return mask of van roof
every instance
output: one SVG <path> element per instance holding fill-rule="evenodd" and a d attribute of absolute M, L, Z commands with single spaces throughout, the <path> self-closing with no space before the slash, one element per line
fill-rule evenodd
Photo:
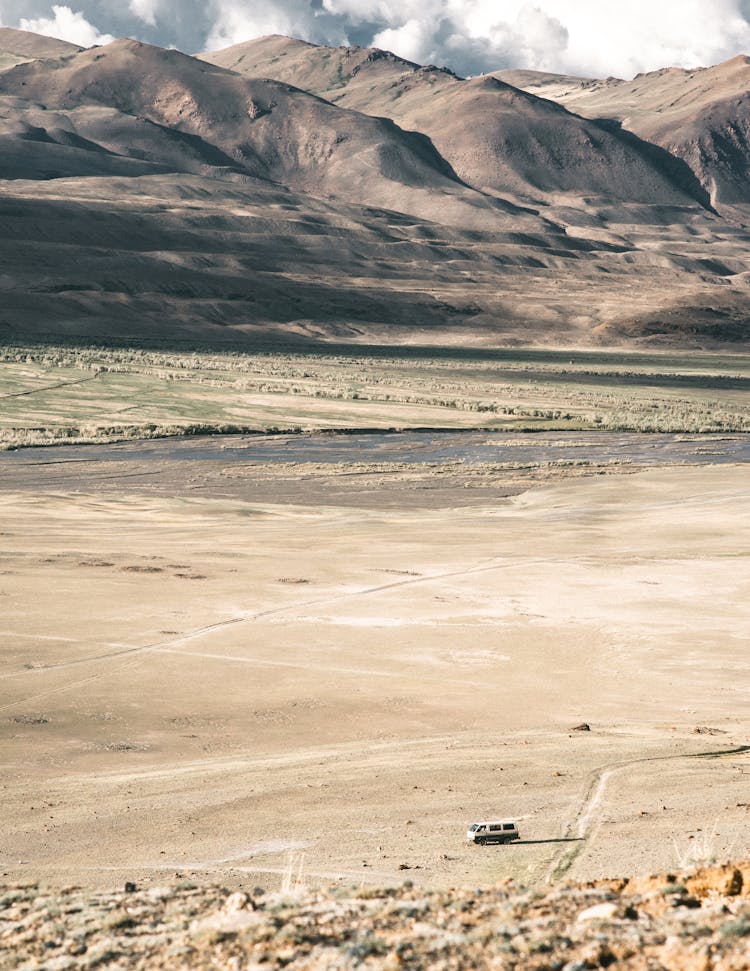
<path fill-rule="evenodd" d="M 513 819 L 491 819 L 479 820 L 478 823 L 483 824 L 495 825 L 498 824 L 511 824 L 517 827 L 517 821 Z"/>

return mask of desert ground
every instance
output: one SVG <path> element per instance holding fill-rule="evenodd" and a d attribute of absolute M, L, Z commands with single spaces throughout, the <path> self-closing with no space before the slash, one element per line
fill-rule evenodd
<path fill-rule="evenodd" d="M 186 445 L 184 439 L 0 452 L 2 640 L 0 705 L 3 821 L 0 872 L 6 882 L 36 880 L 52 886 L 156 885 L 176 879 L 273 888 L 292 878 L 307 885 L 403 882 L 437 886 L 483 885 L 510 875 L 527 884 L 668 870 L 690 862 L 750 855 L 747 790 L 750 593 L 747 459 L 718 460 L 724 449 L 747 446 L 743 432 L 671 436 L 685 454 L 642 459 L 661 446 L 659 436 L 639 435 L 641 461 L 629 460 L 626 435 L 578 430 L 578 448 L 605 441 L 606 461 L 551 461 L 558 433 L 536 435 L 536 460 L 504 462 L 503 450 L 519 437 L 475 428 L 498 451 L 495 461 L 406 461 L 389 453 L 385 434 L 379 462 L 358 453 L 333 461 L 309 454 L 316 436 L 213 438 Z M 517 818 L 522 839 L 515 845 L 483 848 L 466 844 L 466 825 L 491 816 Z M 67 418 L 59 402 L 48 413 L 64 424 L 84 406 L 72 397 Z M 25 380 L 47 388 L 31 353 Z M 30 390 L 10 368 L 8 394 Z M 310 397 L 324 416 L 331 401 Z"/>
<path fill-rule="evenodd" d="M 91 50 L 0 27 L 0 293 L 0 654 L 1 874 L 4 881 L 105 887 L 178 881 L 272 888 L 291 883 L 482 885 L 510 876 L 533 886 L 748 856 L 748 480 L 750 404 L 748 216 L 745 59 L 699 72 L 659 72 L 628 83 L 532 74 L 467 79 L 375 49 L 320 47 L 276 35 L 196 57 L 123 38 Z M 523 838 L 516 845 L 483 849 L 466 844 L 466 824 L 491 815 L 517 818 Z"/>

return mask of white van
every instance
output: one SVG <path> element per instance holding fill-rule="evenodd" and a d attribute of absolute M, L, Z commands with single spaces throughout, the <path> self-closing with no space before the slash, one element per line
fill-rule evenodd
<path fill-rule="evenodd" d="M 473 823 L 467 832 L 467 839 L 477 844 L 496 843 L 506 843 L 520 839 L 517 823 L 511 820 L 492 820 Z"/>

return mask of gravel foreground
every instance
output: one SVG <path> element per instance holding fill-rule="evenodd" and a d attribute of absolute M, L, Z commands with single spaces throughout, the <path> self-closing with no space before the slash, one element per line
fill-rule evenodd
<path fill-rule="evenodd" d="M 284 967 L 304 969 L 391 968 L 436 969 L 517 969 L 521 971 L 576 971 L 605 967 L 697 971 L 735 971 L 750 968 L 750 862 L 645 878 L 556 887 L 546 893 L 526 891 L 509 882 L 489 889 L 426 891 L 408 883 L 389 889 L 364 888 L 310 892 L 298 889 L 273 894 L 233 892 L 216 887 L 199 888 L 183 882 L 170 887 L 140 891 L 132 885 L 106 893 L 71 888 L 52 892 L 33 885 L 3 887 L 0 897 L 0 968 L 62 970 L 70 968 L 147 969 L 244 969 Z"/>

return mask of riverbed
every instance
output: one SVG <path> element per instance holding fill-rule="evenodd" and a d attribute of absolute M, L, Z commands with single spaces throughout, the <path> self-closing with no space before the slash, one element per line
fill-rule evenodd
<path fill-rule="evenodd" d="M 657 467 L 721 465 L 750 462 L 750 434 L 710 435 L 616 433 L 516 434 L 483 432 L 408 431 L 279 435 L 245 435 L 180 437 L 109 444 L 44 447 L 0 453 L 0 490 L 140 493 L 300 503 L 358 505 L 376 500 L 385 505 L 420 504 L 467 505 L 514 495 L 539 482 L 573 476 L 631 473 Z"/>

